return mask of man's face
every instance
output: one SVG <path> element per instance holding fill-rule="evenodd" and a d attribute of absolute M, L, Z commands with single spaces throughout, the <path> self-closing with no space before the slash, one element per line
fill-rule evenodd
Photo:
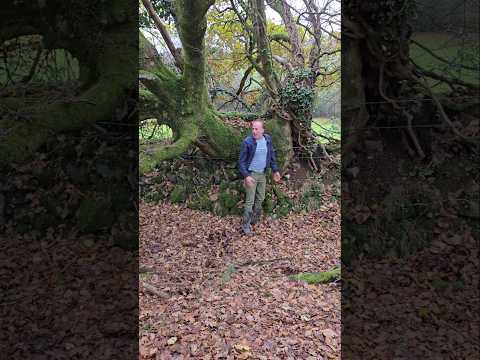
<path fill-rule="evenodd" d="M 256 140 L 261 139 L 264 133 L 264 130 L 262 122 L 257 121 L 253 121 L 251 127 L 252 125 L 252 134 L 253 136 Z"/>

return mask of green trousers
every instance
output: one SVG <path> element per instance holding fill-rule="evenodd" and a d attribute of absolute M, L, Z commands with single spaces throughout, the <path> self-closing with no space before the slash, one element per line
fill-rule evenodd
<path fill-rule="evenodd" d="M 245 205 L 244 208 L 244 212 L 247 213 L 252 211 L 255 204 L 255 208 L 261 208 L 263 202 L 265 198 L 266 180 L 266 176 L 264 173 L 260 173 L 252 172 L 251 175 L 254 180 L 253 186 L 245 187 L 246 195 Z"/>

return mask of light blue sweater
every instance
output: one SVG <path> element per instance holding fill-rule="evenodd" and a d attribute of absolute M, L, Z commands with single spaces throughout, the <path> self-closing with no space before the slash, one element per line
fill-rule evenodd
<path fill-rule="evenodd" d="M 262 138 L 256 141 L 256 150 L 251 163 L 248 169 L 249 171 L 260 172 L 264 172 L 266 166 L 267 148 L 267 144 L 265 139 L 262 135 Z"/>

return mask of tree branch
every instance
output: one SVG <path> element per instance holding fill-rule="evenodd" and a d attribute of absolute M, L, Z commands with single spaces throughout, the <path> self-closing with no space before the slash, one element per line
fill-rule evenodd
<path fill-rule="evenodd" d="M 150 17 L 154 22 L 157 28 L 160 32 L 169 50 L 175 61 L 176 66 L 181 70 L 183 70 L 183 60 L 177 51 L 172 41 L 170 36 L 157 13 L 156 12 L 150 0 L 141 0 L 146 9 Z"/>
<path fill-rule="evenodd" d="M 431 50 L 418 42 L 412 39 L 411 38 L 411 42 L 438 60 L 439 60 L 450 65 L 455 65 L 455 67 L 463 68 L 463 69 L 475 71 L 479 71 L 480 69 L 477 65 L 477 67 L 473 67 L 461 64 L 455 63 L 455 64 L 448 60 L 444 58 L 443 58 L 436 54 Z"/>

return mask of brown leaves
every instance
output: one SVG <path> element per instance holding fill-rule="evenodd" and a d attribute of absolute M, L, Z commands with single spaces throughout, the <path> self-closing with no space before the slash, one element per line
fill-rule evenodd
<path fill-rule="evenodd" d="M 152 275 L 140 278 L 142 283 L 148 283 L 169 294 L 165 299 L 140 292 L 140 337 L 155 336 L 147 346 L 158 349 L 157 358 L 186 358 L 193 357 L 239 359 L 304 358 L 339 358 L 340 298 L 339 286 L 334 284 L 313 286 L 288 280 L 288 275 L 294 272 L 327 270 L 337 264 L 340 253 L 340 223 L 338 206 L 327 207 L 323 210 L 305 215 L 295 214 L 281 220 L 256 225 L 252 236 L 242 236 L 239 230 L 240 219 L 236 217 L 219 218 L 212 215 L 166 204 L 155 206 L 141 204 L 141 227 L 140 250 L 141 266 L 154 270 Z M 172 346 L 167 343 L 173 336 L 177 339 Z"/>

